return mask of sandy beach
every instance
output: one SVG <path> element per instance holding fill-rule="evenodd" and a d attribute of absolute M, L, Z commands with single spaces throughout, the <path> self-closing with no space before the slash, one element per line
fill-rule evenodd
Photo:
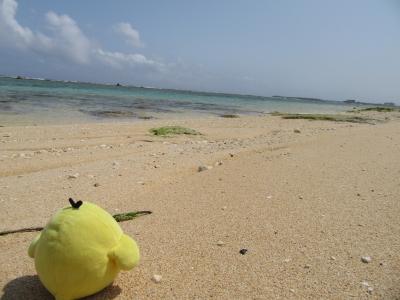
<path fill-rule="evenodd" d="M 0 231 L 44 225 L 57 210 L 68 205 L 68 197 L 98 204 L 112 214 L 136 210 L 152 210 L 152 214 L 121 223 L 123 230 L 137 241 L 142 255 L 140 265 L 129 272 L 122 272 L 112 286 L 89 299 L 400 299 L 400 113 L 367 113 L 380 120 L 371 124 L 283 119 L 278 116 L 243 116 L 231 119 L 217 117 L 171 120 L 149 120 L 132 123 L 96 123 L 92 124 L 0 127 Z M 26 255 L 29 243 L 37 233 L 18 233 L 0 237 L 0 273 L 1 299 L 53 299 L 37 278 L 33 260 Z M 149 134 L 149 128 L 167 125 L 179 125 L 198 130 L 202 135 L 159 137 Z M 155 284 L 151 277 L 156 274 L 162 276 L 161 282 Z M 360 260 L 365 256 L 372 258 L 368 264 Z M 210 167 L 199 173 L 199 166 Z M 247 248 L 245 256 L 238 252 Z"/>

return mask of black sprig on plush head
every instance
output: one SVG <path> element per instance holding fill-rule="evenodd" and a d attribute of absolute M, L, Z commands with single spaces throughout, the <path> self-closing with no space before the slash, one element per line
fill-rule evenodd
<path fill-rule="evenodd" d="M 80 209 L 78 208 L 84 203 L 80 200 L 76 202 L 71 198 L 69 198 L 69 201 L 72 207 L 76 209 Z"/>

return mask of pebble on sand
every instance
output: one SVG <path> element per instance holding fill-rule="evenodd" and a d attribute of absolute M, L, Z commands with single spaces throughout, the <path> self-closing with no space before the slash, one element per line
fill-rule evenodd
<path fill-rule="evenodd" d="M 373 259 L 369 256 L 362 256 L 361 259 L 362 262 L 365 263 L 370 263 L 372 260 Z"/>
<path fill-rule="evenodd" d="M 218 246 L 222 246 L 226 244 L 222 241 L 220 239 L 217 243 Z"/>
<path fill-rule="evenodd" d="M 212 169 L 212 168 L 213 167 L 209 166 L 202 165 L 198 167 L 198 172 L 200 172 Z"/>
<path fill-rule="evenodd" d="M 370 286 L 368 282 L 366 281 L 362 281 L 361 284 L 363 287 L 369 287 Z"/>
<path fill-rule="evenodd" d="M 94 187 L 99 187 L 101 185 L 98 183 L 94 183 Z"/>
<path fill-rule="evenodd" d="M 294 133 L 301 133 L 300 129 L 296 129 L 298 128 L 294 129 Z"/>
<path fill-rule="evenodd" d="M 70 179 L 75 179 L 79 177 L 79 173 L 74 173 L 76 174 L 72 174 L 67 177 Z"/>
<path fill-rule="evenodd" d="M 152 281 L 155 283 L 160 283 L 162 279 L 162 276 L 157 274 L 154 274 L 152 277 Z"/>
<path fill-rule="evenodd" d="M 244 248 L 239 251 L 239 252 L 241 255 L 245 255 L 248 251 L 248 249 Z"/>

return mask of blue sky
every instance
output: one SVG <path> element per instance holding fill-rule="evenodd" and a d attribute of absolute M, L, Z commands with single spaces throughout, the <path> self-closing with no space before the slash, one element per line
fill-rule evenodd
<path fill-rule="evenodd" d="M 278 95 L 316 97 L 335 100 L 356 99 L 367 101 L 390 101 L 400 103 L 400 0 L 337 0 L 333 1 L 307 0 L 268 0 L 138 1 L 123 0 L 107 1 L 0 0 L 0 74 L 4 74 L 99 82 L 118 82 L 137 85 L 264 95 Z"/>

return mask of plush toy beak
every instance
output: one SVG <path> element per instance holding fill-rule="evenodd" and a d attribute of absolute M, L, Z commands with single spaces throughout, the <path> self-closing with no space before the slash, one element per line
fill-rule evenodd
<path fill-rule="evenodd" d="M 109 252 L 108 257 L 115 262 L 119 269 L 125 270 L 129 270 L 136 266 L 139 261 L 140 256 L 138 247 L 135 241 L 127 235 L 123 234 L 119 244 Z"/>

